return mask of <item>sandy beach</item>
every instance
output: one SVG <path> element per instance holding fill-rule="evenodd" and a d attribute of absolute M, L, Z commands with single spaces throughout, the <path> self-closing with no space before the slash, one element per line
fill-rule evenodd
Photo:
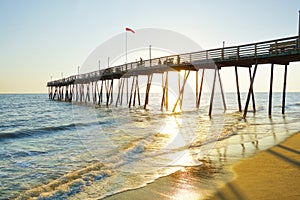
<path fill-rule="evenodd" d="M 210 163 L 204 163 L 203 166 L 187 168 L 166 177 L 161 178 L 143 188 L 128 191 L 105 198 L 106 200 L 119 199 L 211 199 L 215 200 L 234 199 L 300 199 L 299 187 L 300 181 L 300 144 L 300 133 L 296 133 L 283 142 L 271 148 L 261 152 L 252 157 L 244 159 L 230 166 L 217 166 Z M 214 179 L 215 184 L 211 184 L 207 179 Z"/>
<path fill-rule="evenodd" d="M 283 142 L 265 151 L 263 151 L 253 157 L 241 161 L 235 164 L 232 169 L 235 174 L 234 180 L 228 183 L 223 187 L 212 197 L 209 199 L 288 199 L 300 199 L 300 193 L 299 189 L 300 181 L 300 133 L 297 133 Z"/>

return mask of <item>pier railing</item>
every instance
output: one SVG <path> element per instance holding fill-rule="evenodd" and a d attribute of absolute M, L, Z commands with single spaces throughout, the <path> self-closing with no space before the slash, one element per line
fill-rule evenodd
<path fill-rule="evenodd" d="M 193 65 L 200 62 L 209 62 L 211 61 L 220 63 L 224 62 L 233 61 L 239 61 L 247 59 L 269 58 L 279 56 L 281 56 L 299 53 L 299 36 L 291 37 L 261 42 L 243 45 L 214 49 L 201 51 L 182 54 L 161 57 L 148 60 L 133 62 L 108 68 L 87 73 L 83 74 L 76 75 L 54 81 L 48 82 L 46 86 L 68 85 L 73 83 L 76 81 L 80 82 L 86 80 L 86 81 L 99 80 L 103 77 L 107 76 L 108 77 L 114 75 L 122 75 L 129 71 L 141 68 L 149 68 L 174 66 L 178 66 L 182 65 L 189 64 Z"/>

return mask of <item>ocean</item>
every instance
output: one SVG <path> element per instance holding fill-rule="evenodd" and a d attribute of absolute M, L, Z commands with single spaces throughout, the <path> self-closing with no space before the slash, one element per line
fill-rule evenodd
<path fill-rule="evenodd" d="M 194 97 L 184 98 L 184 103 L 188 105 L 183 112 L 160 111 L 160 96 L 151 93 L 149 109 L 120 107 L 113 106 L 108 107 L 82 103 L 61 102 L 49 100 L 47 94 L 0 94 L 0 199 L 28 198 L 45 199 L 79 199 L 84 196 L 93 199 L 105 198 L 120 192 L 142 187 L 164 176 L 174 173 L 187 167 L 201 166 L 206 159 L 218 160 L 219 152 L 234 161 L 251 156 L 280 142 L 300 130 L 300 93 L 287 93 L 286 102 L 286 115 L 281 115 L 281 93 L 273 93 L 273 116 L 269 118 L 267 112 L 268 93 L 255 93 L 257 109 L 255 115 L 251 110 L 251 105 L 246 120 L 242 119 L 242 114 L 237 112 L 236 93 L 226 93 L 227 110 L 224 114 L 221 102 L 214 107 L 213 118 L 208 118 L 208 110 L 209 94 L 204 94 L 199 111 L 195 108 Z M 242 102 L 244 106 L 246 93 L 242 93 Z M 206 181 L 212 182 L 216 180 L 208 177 Z"/>

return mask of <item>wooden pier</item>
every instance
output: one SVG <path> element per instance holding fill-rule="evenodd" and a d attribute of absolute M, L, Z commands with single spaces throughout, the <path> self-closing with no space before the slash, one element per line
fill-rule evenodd
<path fill-rule="evenodd" d="M 162 74 L 162 89 L 163 93 L 161 101 L 161 110 L 165 109 L 169 111 L 168 96 L 168 74 L 171 70 L 177 72 L 184 71 L 184 76 L 181 84 L 179 79 L 178 97 L 175 104 L 171 110 L 174 112 L 177 106 L 181 107 L 184 93 L 184 89 L 191 71 L 196 71 L 196 98 L 196 109 L 200 106 L 205 70 L 210 69 L 214 70 L 213 84 L 211 89 L 210 104 L 208 114 L 211 117 L 217 78 L 219 80 L 224 110 L 226 110 L 226 105 L 219 71 L 224 67 L 234 67 L 235 70 L 238 111 L 243 112 L 244 119 L 246 117 L 250 100 L 252 100 L 254 113 L 256 109 L 253 86 L 258 66 L 262 64 L 270 64 L 271 68 L 268 115 L 271 116 L 272 112 L 272 100 L 273 72 L 275 65 L 284 65 L 284 70 L 283 96 L 282 103 L 282 114 L 285 114 L 285 100 L 287 76 L 287 68 L 290 62 L 300 61 L 299 36 L 295 36 L 262 42 L 222 48 L 156 58 L 139 62 L 134 62 L 91 72 L 72 76 L 58 80 L 52 81 L 47 83 L 49 98 L 53 100 L 85 102 L 90 102 L 100 105 L 112 105 L 117 106 L 125 103 L 124 90 L 126 91 L 126 103 L 129 108 L 138 105 L 142 104 L 140 96 L 139 76 L 147 76 L 147 83 L 143 106 L 145 110 L 149 102 L 149 96 L 152 80 L 154 74 Z M 238 71 L 241 66 L 249 69 L 249 75 L 250 83 L 245 105 L 243 111 L 241 102 Z M 113 88 L 118 80 L 117 94 L 117 98 L 114 102 Z M 199 87 L 198 73 L 200 69 L 202 74 Z M 132 79 L 130 89 L 128 83 L 128 79 Z"/>

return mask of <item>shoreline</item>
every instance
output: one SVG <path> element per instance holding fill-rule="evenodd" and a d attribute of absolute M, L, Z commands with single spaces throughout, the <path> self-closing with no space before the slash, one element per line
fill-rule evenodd
<path fill-rule="evenodd" d="M 158 179 L 142 188 L 135 189 L 122 192 L 104 198 L 105 200 L 126 199 L 196 199 L 214 200 L 235 199 L 299 199 L 300 193 L 297 186 L 300 184 L 300 145 L 300 132 L 296 132 L 283 141 L 252 156 L 244 158 L 238 161 L 229 161 L 218 163 L 211 162 L 206 159 L 202 161 L 203 165 L 196 167 L 187 167 L 182 170 Z"/>

